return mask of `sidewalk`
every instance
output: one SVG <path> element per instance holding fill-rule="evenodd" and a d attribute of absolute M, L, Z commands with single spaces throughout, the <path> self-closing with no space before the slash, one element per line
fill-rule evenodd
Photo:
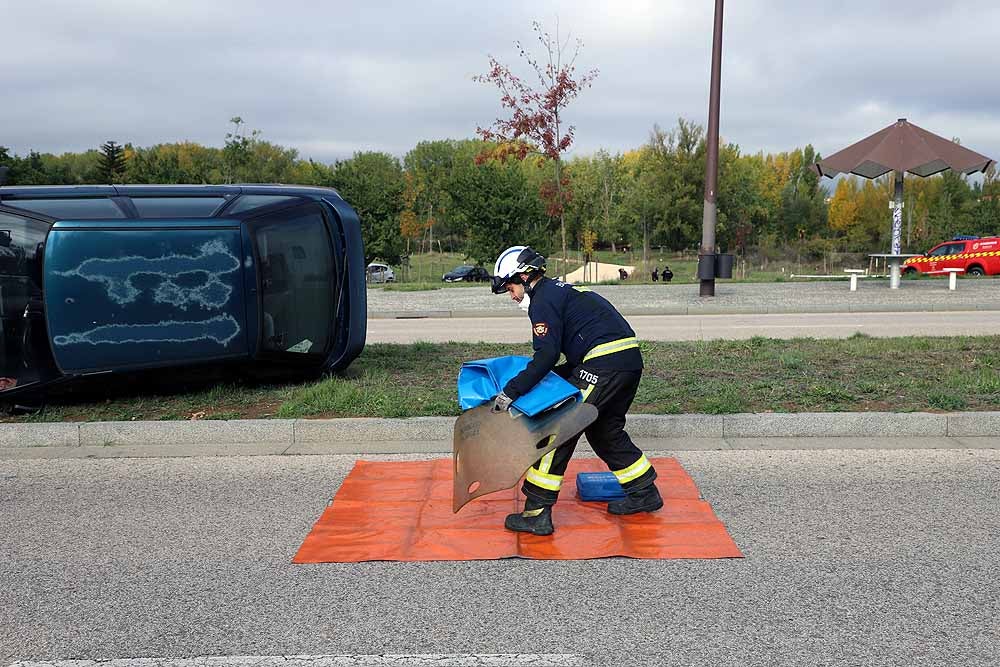
<path fill-rule="evenodd" d="M 217 421 L 116 422 L 0 424 L 0 459 L 207 456 L 233 455 L 386 454 L 451 453 L 454 417 L 422 417 L 409 419 L 252 420 Z M 640 446 L 650 451 L 753 449 L 881 449 L 1000 448 L 1000 412 L 971 412 L 961 413 L 787 413 L 712 415 L 630 415 L 627 429 Z"/>

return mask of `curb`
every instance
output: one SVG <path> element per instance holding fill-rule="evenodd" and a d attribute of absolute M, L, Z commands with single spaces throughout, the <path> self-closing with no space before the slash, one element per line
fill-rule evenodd
<path fill-rule="evenodd" d="M 1000 302 L 994 303 L 964 304 L 866 304 L 848 305 L 838 304 L 768 305 L 750 306 L 728 305 L 669 305 L 652 308 L 618 308 L 624 316 L 706 315 L 733 314 L 807 314 L 840 313 L 915 312 L 971 312 L 1000 310 Z M 425 310 L 368 312 L 368 319 L 451 319 L 474 318 L 511 318 L 523 315 L 520 311 L 501 309 L 485 310 L 462 309 L 458 310 Z"/>
<path fill-rule="evenodd" d="M 73 448 L 78 447 L 204 445 L 248 445 L 269 446 L 278 451 L 345 442 L 345 449 L 365 450 L 363 443 L 400 442 L 418 443 L 451 442 L 455 417 L 417 417 L 404 419 L 354 418 L 314 420 L 305 419 L 283 420 L 80 422 L 0 424 L 0 449 L 21 449 L 39 447 Z M 992 412 L 928 413 L 755 413 L 720 415 L 691 414 L 671 415 L 634 414 L 628 417 L 628 431 L 633 438 L 908 438 L 954 438 L 959 437 L 1000 438 L 1000 411 Z"/>

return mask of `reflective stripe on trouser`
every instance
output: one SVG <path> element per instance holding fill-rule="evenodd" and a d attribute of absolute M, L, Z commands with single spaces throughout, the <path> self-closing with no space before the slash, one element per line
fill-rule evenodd
<path fill-rule="evenodd" d="M 656 480 L 656 472 L 642 451 L 638 449 L 624 430 L 626 414 L 634 398 L 642 371 L 589 371 L 584 365 L 574 368 L 568 379 L 584 392 L 586 402 L 593 404 L 599 411 L 598 419 L 585 431 L 588 440 L 595 452 L 615 474 L 625 490 L 644 488 Z M 578 436 L 540 459 L 527 473 L 521 490 L 538 503 L 551 504 L 557 500 L 563 476 L 577 444 Z M 586 378 L 599 377 L 594 385 L 581 379 L 581 370 Z"/>
<path fill-rule="evenodd" d="M 528 471 L 525 479 L 540 488 L 558 493 L 563 479 L 563 475 L 555 475 L 550 473 L 554 458 L 557 450 L 552 450 L 544 456 L 533 466 Z M 585 402 L 593 390 L 595 385 L 589 385 L 582 393 Z"/>

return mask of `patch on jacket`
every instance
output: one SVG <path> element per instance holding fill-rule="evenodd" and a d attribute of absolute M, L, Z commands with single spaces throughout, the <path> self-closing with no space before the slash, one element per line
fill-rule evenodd
<path fill-rule="evenodd" d="M 544 337 L 548 332 L 548 327 L 546 323 L 542 322 L 534 324 L 533 329 L 534 334 L 539 337 Z"/>

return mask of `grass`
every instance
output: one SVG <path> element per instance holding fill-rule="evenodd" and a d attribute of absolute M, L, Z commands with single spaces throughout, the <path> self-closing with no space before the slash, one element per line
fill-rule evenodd
<path fill-rule="evenodd" d="M 995 410 L 1000 401 L 1000 336 L 937 338 L 875 338 L 859 334 L 843 340 L 753 338 L 745 341 L 681 342 L 644 342 L 642 346 L 646 369 L 631 412 L 667 414 L 686 413 L 723 414 L 741 412 L 928 411 Z M 221 383 L 204 387 L 177 387 L 171 391 L 98 389 L 95 384 L 89 396 L 75 395 L 54 400 L 39 414 L 5 418 L 9 421 L 179 420 L 190 419 L 457 416 L 456 376 L 462 361 L 511 354 L 531 354 L 528 345 L 468 343 L 419 343 L 412 345 L 371 344 L 344 374 L 312 382 L 276 384 Z"/>

